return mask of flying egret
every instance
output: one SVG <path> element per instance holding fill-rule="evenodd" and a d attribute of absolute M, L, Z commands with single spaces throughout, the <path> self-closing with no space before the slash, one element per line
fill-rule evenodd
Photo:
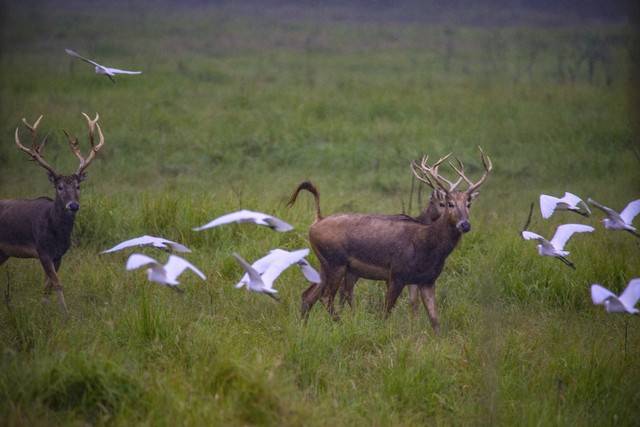
<path fill-rule="evenodd" d="M 202 280 L 206 280 L 206 276 L 197 268 L 185 259 L 175 255 L 170 256 L 167 263 L 163 265 L 156 260 L 148 256 L 141 254 L 135 253 L 129 256 L 126 265 L 126 270 L 133 270 L 147 265 L 151 265 L 147 270 L 148 280 L 161 284 L 166 285 L 176 290 L 183 291 L 176 286 L 180 284 L 177 279 L 184 270 L 189 269 L 198 275 Z"/>
<path fill-rule="evenodd" d="M 640 311 L 634 307 L 640 298 L 640 278 L 635 278 L 630 281 L 625 289 L 619 297 L 607 289 L 598 284 L 593 284 L 591 287 L 591 295 L 593 303 L 597 305 L 604 305 L 605 309 L 608 313 L 617 313 L 624 312 L 632 314 L 638 314 Z"/>
<path fill-rule="evenodd" d="M 526 240 L 535 240 L 539 242 L 537 246 L 538 252 L 541 256 L 549 256 L 557 258 L 564 262 L 567 265 L 575 269 L 575 265 L 566 259 L 570 252 L 562 250 L 567 242 L 574 233 L 592 232 L 594 228 L 590 226 L 579 224 L 565 224 L 558 227 L 553 237 L 550 241 L 535 233 L 528 231 L 522 231 L 522 237 Z"/>
<path fill-rule="evenodd" d="M 194 231 L 199 231 L 230 223 L 254 223 L 260 225 L 267 226 L 276 231 L 283 232 L 289 231 L 293 229 L 293 226 L 275 217 L 263 213 L 246 210 L 241 210 L 236 212 L 230 213 L 217 218 L 202 226 L 193 228 Z"/>
<path fill-rule="evenodd" d="M 640 199 L 634 200 L 627 204 L 623 211 L 619 213 L 610 208 L 600 204 L 589 197 L 588 201 L 590 204 L 606 213 L 607 217 L 602 220 L 602 222 L 605 228 L 615 230 L 624 230 L 629 232 L 635 236 L 640 238 L 640 235 L 632 224 L 633 220 L 640 212 Z"/>
<path fill-rule="evenodd" d="M 541 194 L 539 200 L 542 217 L 546 219 L 550 217 L 556 210 L 566 210 L 574 212 L 586 217 L 590 216 L 591 212 L 586 203 L 579 197 L 566 191 L 562 198 L 557 198 L 549 195 Z"/>
<path fill-rule="evenodd" d="M 130 247 L 139 246 L 152 246 L 152 247 L 169 251 L 182 252 L 191 252 L 191 250 L 185 246 L 179 243 L 159 237 L 145 235 L 143 236 L 124 241 L 111 248 L 101 252 L 102 254 L 116 252 Z"/>
<path fill-rule="evenodd" d="M 251 264 L 251 267 L 257 271 L 261 276 L 273 263 L 289 256 L 299 260 L 294 263 L 299 266 L 303 274 L 308 281 L 314 283 L 320 283 L 320 275 L 308 262 L 305 258 L 309 253 L 309 249 L 303 249 L 291 252 L 280 249 L 275 249 L 270 251 L 267 255 L 257 260 Z M 247 272 L 234 287 L 241 288 L 249 284 L 250 280 L 249 274 Z"/>
<path fill-rule="evenodd" d="M 71 56 L 76 57 L 92 65 L 94 65 L 96 74 L 101 74 L 106 75 L 114 84 L 115 82 L 114 78 L 116 74 L 127 74 L 134 75 L 141 74 L 141 71 L 133 71 L 125 70 L 104 66 L 94 61 L 84 57 L 80 55 L 76 52 L 70 49 L 65 49 L 66 53 Z"/>
<path fill-rule="evenodd" d="M 294 264 L 299 264 L 309 252 L 308 248 L 296 251 L 290 252 L 282 250 L 271 251 L 267 258 L 267 262 L 263 259 L 256 261 L 255 266 L 251 265 L 239 255 L 235 252 L 233 255 L 243 268 L 246 273 L 236 285 L 236 289 L 246 286 L 248 290 L 259 293 L 263 293 L 277 300 L 276 294 L 277 290 L 273 288 L 273 284 L 283 271 Z M 303 267 L 303 272 L 307 278 L 319 281 L 319 276 L 315 270 L 305 272 Z"/>

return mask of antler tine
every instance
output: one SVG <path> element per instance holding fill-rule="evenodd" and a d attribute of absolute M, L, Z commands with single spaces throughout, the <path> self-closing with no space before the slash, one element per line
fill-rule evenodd
<path fill-rule="evenodd" d="M 100 125 L 97 123 L 99 119 L 99 115 L 98 112 L 93 120 L 87 115 L 83 111 L 83 115 L 87 121 L 89 132 L 89 140 L 92 147 L 87 157 L 83 159 L 79 152 L 78 148 L 78 154 L 76 154 L 80 160 L 80 164 L 77 170 L 76 175 L 83 175 L 86 169 L 94 159 L 97 153 L 102 147 L 105 141 Z M 97 145 L 95 144 L 94 139 L 95 128 L 97 128 L 99 141 Z"/>
<path fill-rule="evenodd" d="M 77 138 L 78 137 L 73 136 L 73 137 L 65 130 L 63 130 L 63 131 L 67 138 L 71 149 L 74 155 L 78 158 L 81 163 L 85 161 L 79 149 L 79 142 Z"/>
<path fill-rule="evenodd" d="M 428 184 L 434 189 L 436 189 L 436 185 L 441 189 L 447 193 L 451 191 L 447 186 L 451 187 L 451 183 L 447 180 L 438 174 L 438 169 L 439 165 L 443 163 L 451 154 L 450 153 L 445 156 L 441 158 L 435 163 L 431 166 L 428 165 L 428 156 L 424 155 L 419 166 L 415 162 L 411 164 L 414 166 L 414 173 L 421 181 L 426 182 L 424 179 L 420 179 L 416 173 L 415 167 L 417 167 L 421 175 L 429 181 Z"/>
<path fill-rule="evenodd" d="M 490 157 L 486 155 L 480 146 L 478 146 L 479 150 L 481 154 L 481 159 L 485 170 L 483 174 L 479 180 L 475 183 L 466 177 L 464 173 L 464 167 L 461 161 L 457 159 L 460 166 L 459 170 L 454 164 L 450 162 L 450 164 L 459 175 L 466 181 L 469 186 L 465 193 L 471 194 L 482 185 L 488 176 L 491 171 L 493 167 Z"/>
<path fill-rule="evenodd" d="M 24 124 L 32 133 L 33 145 L 31 149 L 24 146 L 21 142 L 19 136 L 19 127 L 16 127 L 15 134 L 15 142 L 17 147 L 28 155 L 41 166 L 46 169 L 49 173 L 55 176 L 59 175 L 52 166 L 49 165 L 44 159 L 41 154 L 43 147 L 47 140 L 47 136 L 39 146 L 35 142 L 37 128 L 43 116 L 41 114 L 40 116 L 32 126 L 23 117 L 22 121 Z"/>
<path fill-rule="evenodd" d="M 420 181 L 425 183 L 431 187 L 431 188 L 436 189 L 436 187 L 433 183 L 429 178 L 428 175 L 423 175 L 422 172 L 422 168 L 419 166 L 415 160 L 410 163 L 412 164 L 411 165 L 412 171 L 415 177 Z"/>
<path fill-rule="evenodd" d="M 95 119 L 92 120 L 85 112 L 80 113 L 84 116 L 87 121 L 87 126 L 88 124 L 90 143 L 93 148 L 94 146 L 94 129 L 96 124 L 99 119 L 99 115 L 96 111 L 96 114 Z"/>

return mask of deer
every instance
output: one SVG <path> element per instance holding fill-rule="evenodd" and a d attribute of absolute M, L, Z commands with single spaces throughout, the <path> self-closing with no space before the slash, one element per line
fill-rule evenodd
<path fill-rule="evenodd" d="M 422 211 L 415 217 L 407 217 L 426 225 L 438 219 L 445 209 L 445 205 L 442 192 L 438 188 L 434 188 L 430 196 L 428 203 Z M 353 308 L 353 291 L 358 278 L 347 282 L 343 282 L 339 289 L 339 301 L 341 306 L 348 304 L 350 308 Z M 413 316 L 417 314 L 419 304 L 418 299 L 418 287 L 415 285 L 407 285 L 409 292 L 409 299 Z M 461 176 L 455 183 L 440 175 L 443 181 L 447 183 L 450 192 L 459 191 L 455 189 L 462 182 Z M 305 292 L 311 292 L 311 289 L 321 284 L 315 283 L 309 286 Z M 328 301 L 326 297 L 320 299 L 321 303 L 326 306 Z M 423 159 L 424 164 L 428 161 L 428 156 L 427 159 Z M 405 214 L 395 215 L 400 218 Z M 434 166 L 437 171 L 438 165 L 434 165 Z M 460 161 L 461 168 L 465 168 L 464 167 Z M 450 154 L 444 158 L 449 158 Z"/>
<path fill-rule="evenodd" d="M 48 137 L 37 143 L 37 129 L 43 117 L 42 114 L 32 125 L 23 117 L 22 122 L 31 134 L 32 144 L 30 149 L 20 141 L 19 126 L 15 129 L 15 143 L 18 149 L 28 155 L 30 159 L 46 170 L 50 181 L 55 190 L 55 199 L 40 197 L 33 199 L 14 199 L 0 200 L 0 266 L 10 258 L 38 258 L 46 276 L 44 301 L 48 301 L 53 290 L 57 293 L 59 304 L 64 312 L 68 313 L 62 286 L 57 273 L 60 267 L 62 258 L 71 245 L 71 235 L 76 215 L 80 207 L 79 200 L 80 184 L 86 177 L 86 171 L 104 144 L 104 136 L 98 123 L 99 115 L 92 119 L 86 114 L 81 113 L 86 118 L 91 148 L 89 154 L 85 157 L 81 154 L 78 139 L 65 131 L 72 153 L 79 159 L 78 169 L 72 175 L 60 175 L 44 158 L 43 152 Z M 97 129 L 98 143 L 94 142 Z"/>
<path fill-rule="evenodd" d="M 434 190 L 432 196 L 437 204 L 428 214 L 415 218 L 405 215 L 385 215 L 350 213 L 335 214 L 325 217 L 321 215 L 318 189 L 309 181 L 301 182 L 289 199 L 289 207 L 294 204 L 300 191 L 309 191 L 314 197 L 316 214 L 315 219 L 309 230 L 309 242 L 320 263 L 321 284 L 304 290 L 301 299 L 301 314 L 305 319 L 317 300 L 322 298 L 330 315 L 337 318 L 333 304 L 336 293 L 340 288 L 351 289 L 359 278 L 386 281 L 385 316 L 389 316 L 404 286 L 412 283 L 417 289 L 412 298 L 416 299 L 419 292 L 433 330 L 439 334 L 439 322 L 435 299 L 435 283 L 443 269 L 447 258 L 457 245 L 462 235 L 470 231 L 469 210 L 472 202 L 479 194 L 478 189 L 486 180 L 493 167 L 491 159 L 480 149 L 484 172 L 479 181 L 473 182 L 466 176 L 462 162 L 449 163 L 468 187 L 465 191 L 456 191 L 458 183 L 454 185 L 438 172 L 438 168 L 450 155 L 443 157 L 430 167 L 426 155 L 421 162 L 413 161 L 411 165 L 412 172 L 418 180 L 428 185 Z"/>

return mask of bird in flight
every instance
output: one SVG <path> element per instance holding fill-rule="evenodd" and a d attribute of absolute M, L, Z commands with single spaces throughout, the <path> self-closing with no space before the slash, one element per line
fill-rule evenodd
<path fill-rule="evenodd" d="M 125 74 L 134 75 L 141 74 L 141 71 L 132 71 L 109 67 L 100 64 L 94 61 L 84 57 L 80 55 L 76 52 L 70 49 L 65 49 L 65 52 L 69 55 L 80 59 L 94 66 L 96 74 L 101 74 L 105 75 L 115 84 L 115 75 L 120 74 Z"/>
<path fill-rule="evenodd" d="M 640 298 L 640 278 L 635 278 L 630 281 L 626 288 L 619 297 L 607 289 L 598 284 L 593 284 L 591 287 L 591 295 L 593 303 L 597 305 L 604 305 L 605 309 L 608 313 L 625 312 L 632 314 L 638 314 L 640 311 L 634 307 Z"/>
<path fill-rule="evenodd" d="M 632 224 L 633 220 L 640 212 L 640 199 L 632 201 L 619 213 L 610 208 L 599 203 L 590 198 L 587 200 L 590 204 L 606 213 L 607 217 L 602 220 L 602 222 L 605 228 L 615 230 L 624 230 L 629 232 L 635 236 L 640 238 L 640 235 Z"/>
<path fill-rule="evenodd" d="M 193 228 L 194 231 L 199 231 L 230 223 L 254 223 L 254 224 L 266 226 L 276 231 L 283 232 L 290 231 L 294 227 L 280 219 L 260 212 L 256 212 L 248 210 L 241 210 L 236 212 L 230 213 L 217 218 L 202 226 Z"/>
<path fill-rule="evenodd" d="M 579 224 L 565 224 L 557 227 L 556 231 L 553 237 L 550 241 L 535 233 L 528 231 L 522 231 L 522 237 L 526 240 L 535 240 L 539 242 L 537 246 L 538 252 L 541 256 L 549 256 L 557 258 L 564 262 L 568 266 L 575 269 L 574 264 L 565 258 L 569 255 L 569 252 L 564 250 L 564 247 L 572 235 L 576 233 L 592 232 L 594 228 L 590 226 Z"/>
<path fill-rule="evenodd" d="M 126 265 L 126 270 L 133 270 L 145 266 L 150 266 L 147 270 L 148 280 L 154 282 L 168 286 L 182 293 L 182 289 L 178 288 L 179 283 L 177 279 L 187 269 L 191 270 L 203 280 L 206 280 L 206 277 L 201 271 L 188 261 L 176 255 L 171 255 L 165 265 L 146 255 L 135 253 L 129 256 Z"/>
<path fill-rule="evenodd" d="M 168 251 L 183 252 L 191 252 L 191 250 L 185 246 L 179 243 L 159 237 L 145 235 L 143 236 L 124 241 L 109 249 L 102 251 L 101 254 L 116 252 L 130 247 L 141 246 L 149 246 Z"/>
<path fill-rule="evenodd" d="M 556 210 L 566 210 L 574 212 L 586 217 L 590 216 L 591 212 L 586 203 L 579 197 L 566 191 L 562 198 L 557 198 L 549 195 L 541 194 L 539 200 L 542 217 L 546 219 L 550 217 Z"/>
<path fill-rule="evenodd" d="M 277 300 L 276 294 L 277 290 L 273 288 L 274 281 L 290 266 L 295 264 L 299 265 L 303 273 L 308 280 L 316 283 L 320 283 L 320 276 L 316 270 L 304 259 L 309 253 L 309 249 L 303 249 L 291 252 L 279 249 L 270 251 L 268 255 L 258 260 L 251 265 L 239 255 L 235 252 L 233 255 L 246 272 L 235 287 L 240 288 L 246 286 L 248 290 L 259 293 L 263 293 Z"/>

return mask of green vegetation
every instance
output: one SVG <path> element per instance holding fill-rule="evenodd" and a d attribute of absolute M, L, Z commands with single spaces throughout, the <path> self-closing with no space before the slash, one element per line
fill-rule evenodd
<path fill-rule="evenodd" d="M 252 11 L 228 6 L 173 9 L 161 4 L 60 5 L 5 6 L 0 64 L 0 199 L 53 195 L 44 171 L 27 162 L 11 141 L 21 117 L 31 120 L 43 113 L 42 135 L 50 131 L 46 157 L 66 173 L 77 167 L 61 129 L 71 130 L 86 145 L 86 127 L 80 112 L 99 112 L 107 144 L 87 173 L 71 249 L 64 258 L 60 274 L 71 315 L 66 321 L 55 304 L 41 305 L 43 274 L 36 260 L 10 260 L 0 268 L 0 289 L 11 289 L 0 309 L 0 425 L 102 424 L 191 425 L 636 425 L 640 406 L 640 324 L 637 318 L 610 315 L 591 305 L 588 287 L 596 281 L 617 292 L 640 273 L 638 241 L 628 234 L 604 231 L 596 214 L 589 220 L 563 212 L 544 222 L 537 211 L 530 228 L 549 236 L 560 222 L 582 222 L 597 226 L 594 235 L 576 237 L 568 246 L 577 271 L 535 253 L 535 245 L 518 238 L 530 204 L 541 192 L 560 194 L 568 190 L 619 209 L 638 195 L 639 159 L 634 154 L 631 72 L 632 32 L 622 25 L 539 27 L 532 25 L 475 27 L 404 21 L 375 22 L 340 19 L 340 9 L 260 17 Z M 292 269 L 278 280 L 282 303 L 232 288 L 242 271 L 230 255 L 233 250 L 252 260 L 276 247 L 294 249 L 308 246 L 306 231 L 314 216 L 308 194 L 291 210 L 284 205 L 298 181 L 309 178 L 320 188 L 323 213 L 346 211 L 397 213 L 409 206 L 410 160 L 426 153 L 436 157 L 453 150 L 474 177 L 481 171 L 477 144 L 491 156 L 495 167 L 471 213 L 473 228 L 450 257 L 437 285 L 442 334 L 434 337 L 424 313 L 412 320 L 404 297 L 387 321 L 381 317 L 384 284 L 364 281 L 357 284 L 355 310 L 345 309 L 338 323 L 317 306 L 305 325 L 298 312 L 304 278 Z M 146 282 L 144 272 L 124 272 L 125 252 L 103 257 L 98 252 L 126 238 L 143 234 L 159 235 L 182 242 L 194 250 L 187 258 L 205 271 L 207 283 L 185 274 L 183 295 Z M 240 207 L 274 213 L 297 227 L 284 235 L 250 225 L 232 226 L 196 233 L 191 228 Z M 144 70 L 144 75 L 119 78 L 116 85 L 63 53 L 66 46 L 110 66 Z M 584 51 L 597 58 L 591 79 Z"/>

